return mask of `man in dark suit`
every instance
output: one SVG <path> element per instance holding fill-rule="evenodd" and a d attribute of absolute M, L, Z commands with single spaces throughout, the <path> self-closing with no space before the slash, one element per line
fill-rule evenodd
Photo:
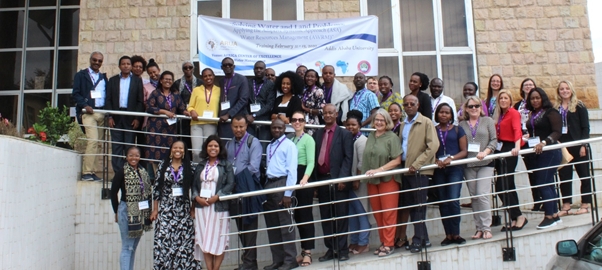
<path fill-rule="evenodd" d="M 98 181 L 103 180 L 95 175 L 96 156 L 98 153 L 98 145 L 103 138 L 104 131 L 98 128 L 103 127 L 105 122 L 105 118 L 104 114 L 94 112 L 94 109 L 103 109 L 105 105 L 107 79 L 106 74 L 99 71 L 103 61 L 103 55 L 99 52 L 93 52 L 90 57 L 90 67 L 79 71 L 74 78 L 72 97 L 76 104 L 76 114 L 78 122 L 83 125 L 88 140 L 82 166 L 82 180 L 87 181 Z M 81 113 L 84 108 L 86 113 Z"/>
<path fill-rule="evenodd" d="M 130 56 L 122 56 L 119 61 L 120 74 L 111 77 L 108 82 L 105 109 L 108 110 L 116 110 L 134 112 L 144 112 L 143 82 L 141 78 L 132 75 L 131 71 L 132 67 Z M 124 159 L 120 156 L 125 156 L 125 149 L 130 145 L 134 143 L 135 134 L 130 130 L 136 130 L 142 122 L 143 117 L 119 115 L 114 114 L 109 116 L 108 123 L 111 129 L 112 151 L 112 167 L 115 172 L 124 165 Z"/>
<path fill-rule="evenodd" d="M 316 157 L 317 163 L 314 170 L 317 181 L 327 180 L 350 176 L 351 174 L 353 151 L 353 136 L 349 131 L 339 128 L 336 122 L 338 113 L 335 105 L 331 104 L 327 104 L 323 109 L 323 118 L 325 123 L 325 127 L 316 131 L 313 135 L 316 145 Z M 345 261 L 349 259 L 348 252 L 347 235 L 343 235 L 324 239 L 328 252 L 323 256 L 319 258 L 319 261 L 327 261 L 338 257 L 339 261 Z M 341 183 L 332 186 L 320 186 L 318 190 L 319 203 L 325 203 L 333 201 L 348 199 L 351 186 L 351 182 Z M 333 217 L 343 217 L 348 215 L 349 206 L 347 202 L 340 202 L 333 204 L 320 205 L 321 220 L 327 220 Z M 322 221 L 322 228 L 325 236 L 335 233 L 339 234 L 348 232 L 348 220 L 345 218 L 332 221 Z"/>
<path fill-rule="evenodd" d="M 254 71 L 255 77 L 249 80 L 248 84 L 249 86 L 249 110 L 250 114 L 247 115 L 247 121 L 251 124 L 256 120 L 266 121 L 270 121 L 272 107 L 276 98 L 276 91 L 274 88 L 274 83 L 265 77 L 266 65 L 263 61 L 257 61 L 254 66 Z M 271 138 L 270 130 L 269 126 L 256 125 L 250 125 L 248 132 L 261 140 L 269 141 Z M 263 143 L 264 151 L 267 146 L 267 143 Z"/>
<path fill-rule="evenodd" d="M 229 124 L 225 122 L 232 117 L 238 114 L 247 114 L 247 108 L 249 97 L 249 91 L 247 78 L 240 74 L 236 74 L 234 71 L 235 67 L 233 58 L 227 57 L 222 60 L 221 68 L 225 75 L 223 79 L 220 80 L 221 91 L 220 100 L 220 105 L 218 131 L 219 136 L 223 138 L 231 138 L 233 135 L 232 130 Z"/>

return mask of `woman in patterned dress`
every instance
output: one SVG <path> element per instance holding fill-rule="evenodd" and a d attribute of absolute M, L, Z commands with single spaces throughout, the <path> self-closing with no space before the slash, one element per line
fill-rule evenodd
<path fill-rule="evenodd" d="M 306 86 L 302 98 L 302 108 L 305 113 L 306 124 L 315 125 L 319 125 L 321 120 L 321 116 L 322 108 L 326 105 L 326 101 L 323 90 L 320 85 L 318 72 L 310 68 L 310 70 L 306 71 L 304 81 Z M 310 135 L 313 133 L 313 130 L 307 130 Z"/>
<path fill-rule="evenodd" d="M 194 259 L 193 253 L 194 249 L 194 223 L 191 214 L 192 210 L 189 194 L 193 178 L 194 165 L 191 161 L 185 144 L 181 141 L 176 141 L 171 146 L 168 156 L 160 163 L 156 172 L 157 178 L 154 184 L 153 199 L 153 211 L 151 215 L 151 220 L 156 220 L 154 240 L 154 269 L 201 269 L 200 263 Z"/>
<path fill-rule="evenodd" d="M 185 105 L 180 95 L 171 90 L 174 78 L 173 72 L 166 71 L 161 74 L 157 88 L 152 92 L 147 101 L 147 113 L 158 115 L 167 115 L 170 119 L 154 117 L 150 117 L 147 126 L 149 131 L 147 141 L 150 147 L 146 148 L 145 156 L 151 159 L 158 160 L 164 160 L 167 153 L 167 148 L 176 140 L 174 135 L 177 133 L 175 122 L 176 114 L 180 114 L 189 115 Z"/>
<path fill-rule="evenodd" d="M 202 160 L 197 166 L 193 181 L 192 193 L 195 204 L 195 236 L 194 255 L 196 260 L 204 260 L 208 270 L 218 270 L 225 256 L 224 251 L 228 248 L 229 240 L 228 232 L 230 227 L 229 218 L 229 201 L 219 201 L 219 196 L 230 195 L 234 187 L 234 177 L 233 166 L 227 159 L 227 152 L 220 138 L 216 135 L 212 135 L 207 138 L 203 145 L 201 155 Z"/>

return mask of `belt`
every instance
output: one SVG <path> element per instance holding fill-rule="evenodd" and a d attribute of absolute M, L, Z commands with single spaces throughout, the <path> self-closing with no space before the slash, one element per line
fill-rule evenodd
<path fill-rule="evenodd" d="M 286 176 L 281 176 L 279 177 L 270 178 L 270 177 L 267 178 L 268 182 L 272 182 L 277 181 L 282 179 L 286 179 L 288 177 Z"/>
<path fill-rule="evenodd" d="M 124 111 L 128 110 L 126 109 L 128 108 L 121 108 L 120 106 L 119 110 Z"/>
<path fill-rule="evenodd" d="M 102 109 L 100 110 L 104 109 L 104 106 L 100 107 L 93 107 L 93 109 Z"/>

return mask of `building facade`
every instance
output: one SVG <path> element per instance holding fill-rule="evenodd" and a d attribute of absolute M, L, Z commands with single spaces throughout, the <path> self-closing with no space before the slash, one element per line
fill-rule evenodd
<path fill-rule="evenodd" d="M 88 66 L 90 52 L 101 51 L 106 55 L 102 70 L 110 76 L 118 72 L 117 62 L 120 56 L 136 54 L 155 59 L 163 70 L 175 71 L 177 77 L 181 75 L 181 65 L 184 61 L 197 60 L 197 36 L 203 34 L 203 29 L 197 29 L 197 15 L 260 20 L 306 20 L 375 15 L 379 17 L 379 75 L 388 75 L 393 79 L 394 91 L 405 93 L 410 75 L 417 70 L 432 78 L 439 77 L 445 81 L 445 93 L 458 102 L 462 102 L 462 86 L 469 81 L 475 81 L 481 89 L 486 89 L 489 77 L 493 74 L 501 74 L 504 80 L 504 88 L 513 91 L 518 96 L 520 82 L 528 76 L 553 96 L 558 80 L 569 80 L 573 82 L 579 97 L 590 108 L 599 108 L 586 0 L 309 0 L 157 0 L 153 1 L 131 0 L 26 0 L 10 1 L 0 0 L 0 21 L 4 27 L 0 31 L 3 37 L 10 37 L 0 42 L 0 74 L 9 75 L 9 80 L 0 80 L 0 114 L 25 127 L 31 126 L 36 119 L 37 111 L 50 101 L 53 106 L 71 105 L 69 96 L 74 72 Z M 351 86 L 351 78 L 341 78 Z"/>

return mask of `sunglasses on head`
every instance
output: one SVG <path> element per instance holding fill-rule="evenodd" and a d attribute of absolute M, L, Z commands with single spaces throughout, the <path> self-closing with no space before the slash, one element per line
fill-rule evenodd
<path fill-rule="evenodd" d="M 182 68 L 184 69 L 182 70 L 191 70 L 195 68 L 191 66 L 186 66 Z"/>
<path fill-rule="evenodd" d="M 479 108 L 482 106 L 480 105 L 467 105 L 467 108 L 471 109 L 475 108 Z"/>
<path fill-rule="evenodd" d="M 305 119 L 303 118 L 291 118 L 291 122 L 294 123 L 296 122 L 303 123 L 305 122 Z"/>

